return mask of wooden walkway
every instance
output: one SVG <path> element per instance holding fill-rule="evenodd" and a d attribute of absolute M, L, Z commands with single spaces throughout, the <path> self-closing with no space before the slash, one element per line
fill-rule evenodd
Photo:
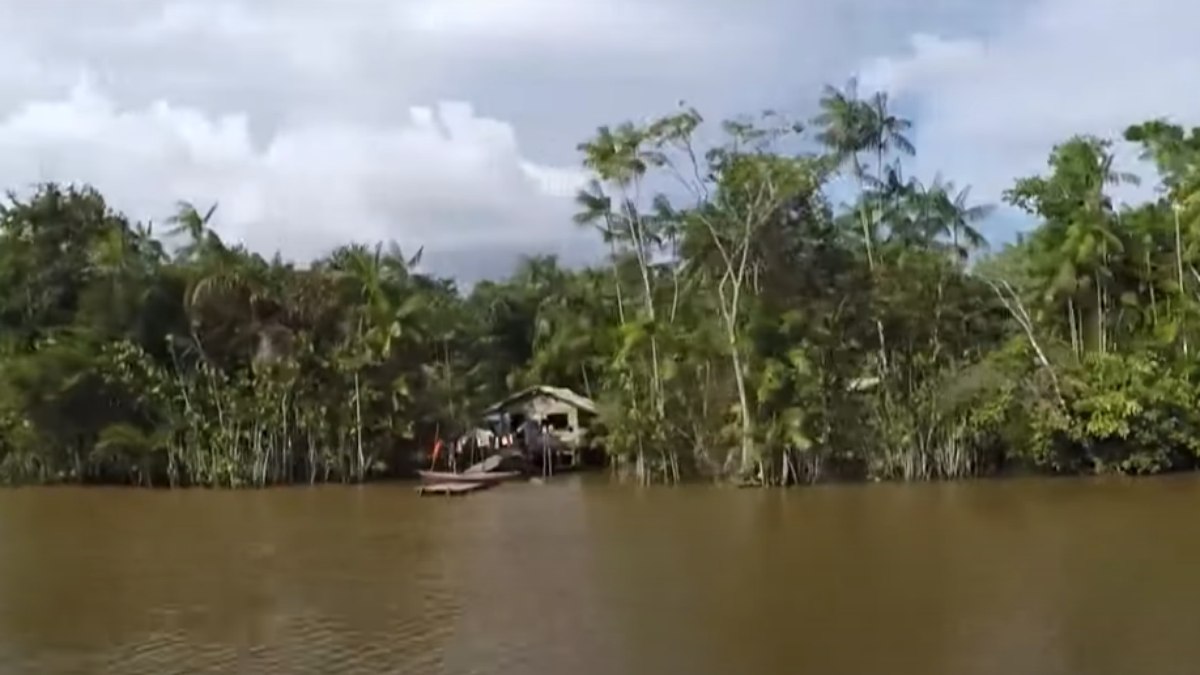
<path fill-rule="evenodd" d="M 437 483 L 425 484 L 418 487 L 419 494 L 423 496 L 430 496 L 434 495 L 445 496 L 462 496 L 473 492 L 487 489 L 494 486 L 494 483 L 480 482 L 473 483 L 467 482 L 461 483 Z"/>

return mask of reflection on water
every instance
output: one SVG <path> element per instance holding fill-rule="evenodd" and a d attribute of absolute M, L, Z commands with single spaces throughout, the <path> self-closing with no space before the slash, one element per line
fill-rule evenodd
<path fill-rule="evenodd" d="M 824 487 L 782 492 L 697 487 L 641 490 L 570 478 L 545 485 L 511 485 L 463 499 L 418 499 L 406 485 L 237 492 L 35 489 L 0 492 L 0 672 L 97 673 L 235 672 L 268 673 L 726 674 L 731 673 L 1060 674 L 1192 673 L 1200 659 L 1200 575 L 1200 480 L 1182 477 L 1141 481 L 1012 481 L 945 485 Z"/>

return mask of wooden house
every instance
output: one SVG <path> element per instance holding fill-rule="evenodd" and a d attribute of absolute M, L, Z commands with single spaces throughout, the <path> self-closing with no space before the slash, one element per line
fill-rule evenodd
<path fill-rule="evenodd" d="M 572 464 L 578 464 L 582 453 L 589 447 L 588 426 L 597 414 L 596 403 L 566 388 L 539 385 L 520 391 L 491 406 L 484 411 L 485 418 L 514 433 L 530 420 L 545 429 L 555 450 L 566 454 Z"/>

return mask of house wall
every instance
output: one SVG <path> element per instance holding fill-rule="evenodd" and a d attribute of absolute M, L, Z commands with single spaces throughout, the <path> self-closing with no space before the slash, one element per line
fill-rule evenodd
<path fill-rule="evenodd" d="M 575 448 L 586 439 L 587 431 L 581 423 L 581 417 L 587 417 L 586 413 L 582 416 L 577 408 L 553 397 L 542 395 L 538 395 L 519 401 L 514 402 L 505 408 L 505 412 L 511 415 L 521 415 L 528 419 L 533 419 L 540 423 L 546 420 L 549 415 L 564 414 L 568 416 L 570 429 L 550 429 L 552 437 L 570 447 Z"/>

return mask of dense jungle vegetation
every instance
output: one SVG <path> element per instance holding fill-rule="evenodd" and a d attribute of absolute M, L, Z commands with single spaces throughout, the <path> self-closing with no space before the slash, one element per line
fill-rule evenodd
<path fill-rule="evenodd" d="M 553 383 L 593 396 L 602 407 L 598 432 L 615 466 L 647 483 L 720 478 L 787 484 L 835 478 L 945 479 L 1008 471 L 1151 473 L 1196 467 L 1200 441 L 1200 132 L 1153 120 L 1125 131 L 1157 167 L 1162 186 L 1153 202 L 1118 206 L 1110 196 L 1114 185 L 1135 179 L 1115 165 L 1110 140 L 1075 136 L 1054 147 L 1043 175 L 1017 178 L 1003 199 L 1035 216 L 1039 224 L 1015 243 L 989 254 L 976 227 L 991 207 L 971 202 L 969 190 L 940 179 L 924 184 L 904 174 L 911 124 L 890 111 L 886 95 L 858 97 L 852 87 L 825 90 L 817 116 L 800 124 L 773 113 L 710 126 L 691 108 L 649 123 L 602 128 L 578 149 L 596 180 L 579 194 L 575 227 L 593 228 L 612 254 L 606 264 L 576 272 L 547 257 L 528 258 L 511 277 L 460 292 L 453 281 L 415 272 L 420 258 L 394 246 L 349 244 L 306 266 L 270 260 L 221 239 L 211 227 L 216 211 L 180 204 L 166 245 L 145 224 L 131 223 L 88 187 L 44 185 L 28 196 L 10 195 L 0 213 L 0 474 L 12 483 L 64 481 L 219 486 L 358 480 L 409 470 L 413 451 L 468 426 L 482 406 L 527 383 Z"/>

